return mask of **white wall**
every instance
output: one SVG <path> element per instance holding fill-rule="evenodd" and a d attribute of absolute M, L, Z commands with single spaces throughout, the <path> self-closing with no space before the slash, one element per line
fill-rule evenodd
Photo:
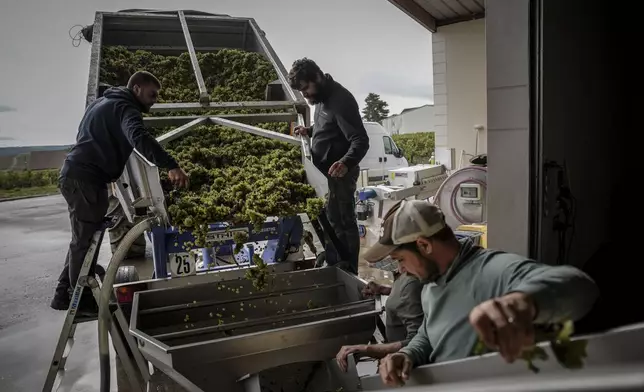
<path fill-rule="evenodd" d="M 486 11 L 487 69 L 489 129 L 488 174 L 487 187 L 488 247 L 495 248 L 524 255 L 529 255 L 530 203 L 530 115 L 529 0 L 486 0 Z"/>
<path fill-rule="evenodd" d="M 442 27 L 432 35 L 433 43 L 434 107 L 434 128 L 436 139 L 436 146 L 455 148 L 458 158 L 462 149 L 471 154 L 475 154 L 476 139 L 474 129 L 474 125 L 483 125 L 484 129 L 479 135 L 478 154 L 487 152 L 487 105 L 485 19 L 480 19 Z"/>
<path fill-rule="evenodd" d="M 383 127 L 391 134 L 402 134 L 424 132 L 430 132 L 434 131 L 434 107 L 431 105 L 426 105 L 416 109 L 410 110 L 398 115 L 391 116 L 383 120 L 382 123 Z"/>

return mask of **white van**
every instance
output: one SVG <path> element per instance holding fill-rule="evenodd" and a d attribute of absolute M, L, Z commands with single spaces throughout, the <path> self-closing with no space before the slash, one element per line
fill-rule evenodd
<path fill-rule="evenodd" d="M 401 168 L 410 166 L 408 162 L 404 157 L 402 149 L 399 148 L 382 125 L 376 122 L 363 122 L 369 138 L 370 147 L 367 153 L 360 163 L 360 168 L 363 170 L 368 169 L 368 176 L 369 182 L 381 182 L 387 180 L 389 170 Z"/>

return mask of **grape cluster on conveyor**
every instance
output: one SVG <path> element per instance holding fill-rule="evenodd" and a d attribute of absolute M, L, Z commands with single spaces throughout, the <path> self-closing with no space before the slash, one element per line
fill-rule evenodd
<path fill-rule="evenodd" d="M 216 125 L 198 126 L 180 138 L 171 142 L 166 148 L 190 176 L 190 185 L 188 189 L 174 190 L 168 193 L 166 200 L 171 221 L 174 226 L 194 232 L 196 246 L 204 246 L 208 224 L 219 222 L 260 225 L 268 216 L 291 216 L 305 211 L 312 219 L 316 218 L 323 206 L 323 200 L 316 197 L 313 187 L 307 183 L 299 147 L 283 142 Z M 162 85 L 159 102 L 198 102 L 199 94 L 188 53 L 177 56 L 163 56 L 144 51 L 131 52 L 122 47 L 112 46 L 103 48 L 100 76 L 101 82 L 113 85 L 125 85 L 130 75 L 138 70 L 146 70 L 158 77 Z M 267 84 L 278 78 L 270 63 L 261 54 L 227 49 L 215 53 L 197 54 L 202 73 L 212 102 L 263 100 Z M 262 128 L 285 134 L 289 133 L 289 123 L 258 124 Z M 173 128 L 148 129 L 157 137 Z M 212 110 L 211 114 L 223 114 L 224 110 Z M 182 115 L 186 112 L 172 112 L 165 115 Z M 261 111 L 244 110 L 245 113 Z M 167 175 L 162 172 L 162 180 Z"/>

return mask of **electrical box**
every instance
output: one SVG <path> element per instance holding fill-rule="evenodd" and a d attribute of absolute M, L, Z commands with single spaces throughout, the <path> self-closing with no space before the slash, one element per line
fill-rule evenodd
<path fill-rule="evenodd" d="M 480 201 L 481 197 L 481 188 L 480 184 L 470 183 L 464 183 L 459 186 L 459 198 L 463 200 L 470 201 Z"/>
<path fill-rule="evenodd" d="M 417 165 L 413 166 L 395 169 L 389 171 L 390 183 L 393 186 L 400 186 L 408 188 L 430 182 L 435 178 L 442 182 L 445 169 L 443 165 Z"/>

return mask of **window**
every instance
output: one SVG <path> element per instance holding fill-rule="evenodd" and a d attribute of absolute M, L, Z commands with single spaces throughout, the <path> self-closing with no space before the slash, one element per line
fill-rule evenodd
<path fill-rule="evenodd" d="M 390 154 L 390 155 L 394 153 L 394 149 L 392 139 L 388 136 L 383 136 L 384 149 L 385 153 L 386 154 Z"/>

